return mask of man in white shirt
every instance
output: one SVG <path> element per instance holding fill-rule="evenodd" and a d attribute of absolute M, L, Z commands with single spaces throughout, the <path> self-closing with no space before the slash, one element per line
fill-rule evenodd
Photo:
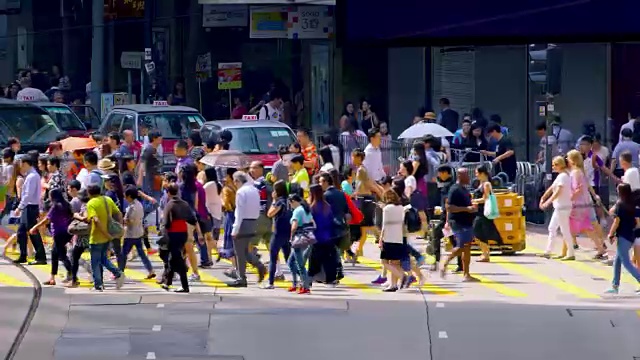
<path fill-rule="evenodd" d="M 261 204 L 259 191 L 254 185 L 250 176 L 243 172 L 239 171 L 233 174 L 233 180 L 238 189 L 236 193 L 236 199 L 235 220 L 233 224 L 231 234 L 233 239 L 234 249 L 236 257 L 236 267 L 238 278 L 236 281 L 226 284 L 231 287 L 247 287 L 246 270 L 247 261 L 257 269 L 259 275 L 258 284 L 264 280 L 266 273 L 266 269 L 255 254 L 249 251 L 249 246 L 256 236 L 258 221 L 260 214 Z"/>
<path fill-rule="evenodd" d="M 31 87 L 31 78 L 25 77 L 20 80 L 20 85 L 22 89 L 18 92 L 17 97 L 17 101 L 30 102 L 36 102 L 40 101 L 44 102 L 48 102 L 49 98 L 39 89 Z"/>
<path fill-rule="evenodd" d="M 381 149 L 380 150 L 381 136 L 379 129 L 375 128 L 371 128 L 368 135 L 369 143 L 364 150 L 365 156 L 363 161 L 363 165 L 367 171 L 371 179 L 378 181 L 386 176 L 383 165 Z"/>
<path fill-rule="evenodd" d="M 630 185 L 632 191 L 639 190 L 640 188 L 640 172 L 638 168 L 633 166 L 632 161 L 632 154 L 629 152 L 623 152 L 619 157 L 620 165 L 624 173 L 621 179 L 623 183 Z"/>
<path fill-rule="evenodd" d="M 259 112 L 258 117 L 259 120 L 264 120 L 283 121 L 282 111 L 281 110 L 283 105 L 282 96 L 272 92 L 270 95 L 270 101 L 263 106 L 262 107 Z"/>
<path fill-rule="evenodd" d="M 630 115 L 629 121 L 621 126 L 619 134 L 619 142 L 623 141 L 623 137 L 622 132 L 626 129 L 632 130 L 630 131 L 633 132 L 635 123 L 636 123 L 638 116 L 634 114 L 635 115 Z"/>

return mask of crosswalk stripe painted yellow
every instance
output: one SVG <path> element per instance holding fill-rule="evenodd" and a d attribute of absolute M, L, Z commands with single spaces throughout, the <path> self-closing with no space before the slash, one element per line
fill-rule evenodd
<path fill-rule="evenodd" d="M 458 294 L 454 291 L 448 290 L 448 289 L 437 286 L 427 282 L 420 288 L 425 292 L 436 295 L 444 295 L 451 296 Z M 382 268 L 382 264 L 378 261 L 377 261 L 363 257 L 358 257 L 358 261 L 359 261 L 361 265 L 371 268 L 379 270 L 383 269 Z"/>
<path fill-rule="evenodd" d="M 491 258 L 499 258 L 503 261 L 493 262 L 511 272 L 516 273 L 534 280 L 540 283 L 552 286 L 561 291 L 569 293 L 579 298 L 588 299 L 601 299 L 600 296 L 582 288 L 565 282 L 560 280 L 550 278 L 539 273 L 524 266 L 508 261 L 504 258 L 496 257 Z"/>
<path fill-rule="evenodd" d="M 612 272 L 612 268 L 594 261 L 586 257 L 576 254 L 576 261 L 561 261 L 558 259 L 551 259 L 552 261 L 556 261 L 580 271 L 596 277 L 607 279 L 611 279 L 613 275 Z M 626 283 L 632 285 L 636 285 L 639 283 L 631 276 L 623 270 L 621 276 L 621 280 Z M 534 248 L 528 246 L 528 249 L 523 252 L 533 254 L 535 253 L 540 254 L 544 251 Z"/>
<path fill-rule="evenodd" d="M 344 287 L 350 289 L 355 289 L 360 290 L 366 293 L 380 293 L 380 288 L 375 286 L 358 281 L 351 278 L 345 274 L 345 277 L 339 281 L 340 287 Z M 281 283 L 276 282 L 275 286 L 278 287 L 288 288 L 290 284 L 279 282 Z M 268 254 L 268 250 L 264 244 L 260 244 L 258 247 L 259 250 Z M 281 252 L 279 255 L 279 264 L 287 264 Z"/>
<path fill-rule="evenodd" d="M 13 277 L 5 274 L 0 273 L 0 285 L 8 286 L 13 287 L 29 287 L 34 286 L 31 284 Z"/>
<path fill-rule="evenodd" d="M 227 286 L 222 280 L 207 273 L 202 269 L 198 269 L 200 276 L 200 281 L 199 283 L 206 286 L 215 288 Z M 159 262 L 160 264 L 164 264 L 163 263 L 162 259 L 156 254 L 152 255 L 148 255 L 150 260 L 155 263 Z M 156 272 L 161 277 L 162 268 Z M 143 274 L 143 278 L 147 275 Z M 155 284 L 155 279 L 152 280 Z"/>

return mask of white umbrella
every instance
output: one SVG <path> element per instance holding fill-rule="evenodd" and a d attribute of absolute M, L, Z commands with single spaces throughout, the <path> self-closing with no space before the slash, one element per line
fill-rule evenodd
<path fill-rule="evenodd" d="M 399 135 L 397 139 L 418 139 L 423 137 L 426 135 L 432 135 L 437 138 L 453 136 L 451 132 L 442 126 L 435 123 L 420 122 L 415 124 L 408 128 Z"/>
<path fill-rule="evenodd" d="M 200 162 L 206 165 L 214 167 L 223 167 L 244 168 L 248 167 L 251 161 L 248 156 L 241 152 L 234 150 L 221 150 L 223 151 L 213 152 L 208 154 L 201 159 L 200 158 Z"/>

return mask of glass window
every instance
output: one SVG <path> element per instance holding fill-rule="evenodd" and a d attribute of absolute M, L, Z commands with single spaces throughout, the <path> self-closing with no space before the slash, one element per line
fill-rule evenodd
<path fill-rule="evenodd" d="M 186 138 L 190 135 L 191 131 L 200 129 L 204 121 L 201 115 L 197 113 L 184 113 L 173 112 L 169 113 L 162 113 L 140 114 L 141 122 L 150 126 L 150 128 L 159 130 L 164 139 L 182 139 Z"/>
<path fill-rule="evenodd" d="M 21 107 L 0 107 L 0 136 L 5 138 L 12 137 L 17 137 L 21 142 L 28 143 L 47 143 L 55 141 L 57 136 L 61 131 L 50 116 L 44 111 L 38 108 Z"/>
<path fill-rule="evenodd" d="M 83 131 L 87 129 L 82 122 L 74 112 L 70 109 L 66 107 L 54 106 L 49 106 L 47 107 L 43 107 L 50 115 L 59 127 L 64 131 L 71 131 L 78 130 Z"/>
<path fill-rule="evenodd" d="M 268 154 L 277 153 L 279 145 L 288 145 L 296 141 L 294 134 L 288 128 L 274 127 L 270 127 L 248 128 L 236 128 L 228 129 L 232 134 L 233 138 L 230 144 L 230 149 L 240 151 L 246 153 L 255 153 Z"/>
<path fill-rule="evenodd" d="M 126 115 L 122 124 L 122 128 L 121 131 L 128 130 L 134 130 L 135 121 L 133 116 L 131 115 Z"/>
<path fill-rule="evenodd" d="M 103 133 L 107 134 L 111 132 L 119 132 L 121 124 L 124 118 L 124 114 L 118 113 L 112 113 L 107 119 L 104 125 L 103 129 Z"/>

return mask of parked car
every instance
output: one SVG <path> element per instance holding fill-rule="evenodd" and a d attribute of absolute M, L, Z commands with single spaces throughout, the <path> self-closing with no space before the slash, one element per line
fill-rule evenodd
<path fill-rule="evenodd" d="M 86 125 L 70 107 L 62 103 L 48 102 L 34 102 L 33 104 L 43 109 L 49 113 L 51 117 L 56 123 L 60 129 L 66 132 L 71 136 L 76 137 L 81 137 L 88 136 L 88 129 Z"/>
<path fill-rule="evenodd" d="M 277 121 L 265 120 L 258 120 L 253 117 L 248 116 L 244 119 L 240 120 L 230 120 L 208 121 L 204 123 L 200 132 L 204 142 L 212 136 L 217 136 L 222 130 L 228 130 L 232 135 L 232 140 L 230 144 L 230 149 L 240 151 L 246 154 L 253 160 L 260 160 L 264 165 L 269 170 L 278 159 L 278 147 L 281 145 L 289 145 L 297 141 L 294 133 L 290 127 L 283 123 Z"/>
<path fill-rule="evenodd" d="M 112 132 L 121 133 L 125 130 L 133 130 L 136 140 L 143 144 L 148 142 L 147 132 L 151 129 L 160 131 L 163 141 L 159 153 L 163 161 L 163 168 L 171 171 L 177 162 L 173 153 L 175 143 L 181 139 L 186 139 L 192 131 L 199 130 L 205 121 L 201 114 L 194 108 L 182 106 L 169 106 L 166 101 L 156 101 L 153 105 L 137 104 L 115 106 L 104 118 L 97 133 L 106 135 Z"/>
<path fill-rule="evenodd" d="M 6 147 L 9 138 L 14 137 L 19 139 L 23 151 L 36 150 L 42 152 L 46 151 L 50 143 L 56 141 L 63 132 L 52 118 L 48 112 L 32 103 L 3 99 L 0 98 L 0 147 Z"/>

